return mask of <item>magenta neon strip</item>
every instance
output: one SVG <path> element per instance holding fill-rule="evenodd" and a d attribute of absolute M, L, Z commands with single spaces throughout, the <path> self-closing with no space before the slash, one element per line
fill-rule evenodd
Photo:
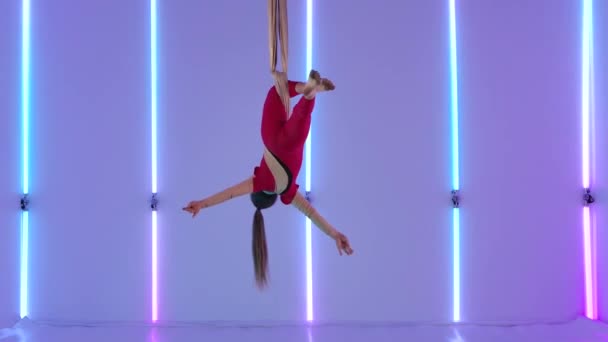
<path fill-rule="evenodd" d="M 584 189 L 589 190 L 592 182 L 591 176 L 592 158 L 591 148 L 592 144 L 593 130 L 593 57 L 593 0 L 583 0 L 582 37 L 582 82 L 581 86 L 582 152 L 582 181 Z M 597 302 L 597 294 L 596 239 L 595 225 L 592 216 L 591 208 L 587 204 L 583 210 L 584 274 L 585 272 L 585 316 L 594 320 L 598 319 Z"/>

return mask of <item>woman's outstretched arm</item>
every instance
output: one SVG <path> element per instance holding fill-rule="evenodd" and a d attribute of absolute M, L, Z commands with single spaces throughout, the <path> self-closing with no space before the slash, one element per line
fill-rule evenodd
<path fill-rule="evenodd" d="M 206 208 L 220 204 L 228 200 L 248 194 L 253 193 L 253 181 L 254 175 L 244 181 L 223 190 L 209 197 L 199 200 L 195 201 L 191 201 L 183 210 L 191 213 L 194 218 L 202 208 Z"/>
<path fill-rule="evenodd" d="M 349 256 L 354 252 L 350 245 L 347 237 L 332 226 L 310 203 L 307 199 L 298 192 L 293 199 L 292 204 L 295 207 L 307 217 L 310 218 L 313 223 L 326 234 L 336 241 L 336 245 L 341 256 L 343 251 Z"/>

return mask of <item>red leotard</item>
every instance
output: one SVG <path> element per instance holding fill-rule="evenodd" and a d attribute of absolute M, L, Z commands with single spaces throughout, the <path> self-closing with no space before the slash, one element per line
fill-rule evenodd
<path fill-rule="evenodd" d="M 290 204 L 298 191 L 299 186 L 296 181 L 301 168 L 302 163 L 304 146 L 310 129 L 312 112 L 316 98 L 307 99 L 303 96 L 295 106 L 292 114 L 289 118 L 279 95 L 274 86 L 269 90 L 264 104 L 261 131 L 262 139 L 266 150 L 259 166 L 254 168 L 254 192 L 265 191 L 280 194 L 281 200 L 284 204 Z M 296 81 L 288 81 L 289 94 L 291 98 L 298 95 L 295 89 Z"/>

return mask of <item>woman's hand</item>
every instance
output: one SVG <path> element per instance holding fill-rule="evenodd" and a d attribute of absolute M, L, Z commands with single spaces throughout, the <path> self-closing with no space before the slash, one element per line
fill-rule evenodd
<path fill-rule="evenodd" d="M 193 218 L 196 216 L 203 207 L 204 205 L 202 201 L 191 201 L 187 206 L 183 208 L 183 210 L 188 212 L 191 213 Z"/>
<path fill-rule="evenodd" d="M 348 255 L 352 255 L 354 251 L 353 250 L 350 245 L 347 237 L 343 234 L 337 231 L 336 231 L 333 236 L 336 242 L 336 245 L 341 256 L 343 251 Z"/>

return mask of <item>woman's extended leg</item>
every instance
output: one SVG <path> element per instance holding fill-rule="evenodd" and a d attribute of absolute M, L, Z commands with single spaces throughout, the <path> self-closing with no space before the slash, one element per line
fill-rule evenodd
<path fill-rule="evenodd" d="M 262 133 L 262 139 L 267 146 L 274 145 L 274 140 L 278 138 L 282 131 L 285 124 L 288 120 L 288 114 L 286 111 L 282 101 L 275 87 L 273 85 L 269 90 L 265 101 L 263 109 L 261 133 Z M 316 73 L 317 77 L 315 78 L 309 78 L 307 83 L 291 80 L 287 80 L 288 84 L 289 94 L 292 98 L 298 95 L 302 94 L 306 95 L 312 92 L 318 84 L 318 73 Z M 311 72 L 311 77 L 313 76 L 313 72 Z"/>
<path fill-rule="evenodd" d="M 304 95 L 294 107 L 293 112 L 291 116 L 283 127 L 281 142 L 285 148 L 291 148 L 295 146 L 303 146 L 309 133 L 311 122 L 311 115 L 315 105 L 315 100 L 317 92 L 327 91 L 335 89 L 334 83 L 327 79 L 321 79 L 319 74 L 317 72 L 314 76 L 311 71 L 311 79 L 317 80 L 314 89 L 303 88 L 303 95 Z"/>
<path fill-rule="evenodd" d="M 290 150 L 297 146 L 304 145 L 304 144 L 309 133 L 311 122 L 311 115 L 315 105 L 315 96 L 310 97 L 302 97 L 294 107 L 292 114 L 288 121 L 283 126 L 280 134 L 279 143 L 282 149 Z"/>

